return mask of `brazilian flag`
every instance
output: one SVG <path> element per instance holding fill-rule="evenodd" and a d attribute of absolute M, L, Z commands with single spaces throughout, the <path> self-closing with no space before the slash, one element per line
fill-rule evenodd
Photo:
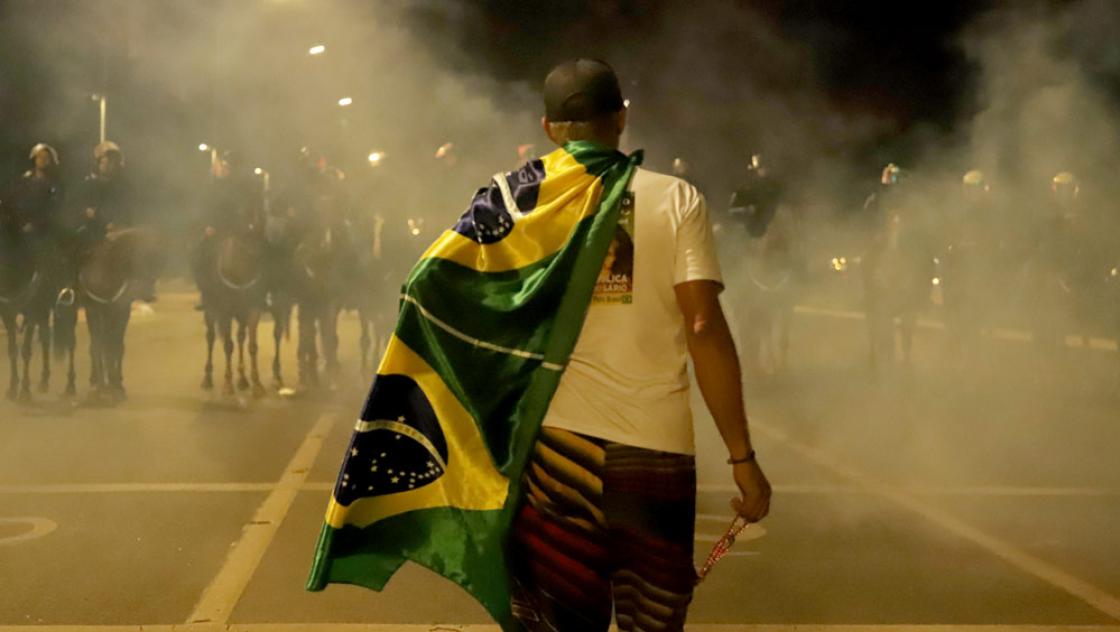
<path fill-rule="evenodd" d="M 600 269 L 614 235 L 627 185 L 641 159 L 641 152 L 628 156 L 601 145 L 579 140 L 509 173 L 496 175 L 488 187 L 478 191 L 462 218 L 426 251 L 403 285 L 398 323 L 353 434 L 325 518 L 307 588 L 320 591 L 329 583 L 350 583 L 380 590 L 404 561 L 411 560 L 447 577 L 469 591 L 505 629 L 515 629 L 510 610 L 510 582 L 506 561 L 507 536 L 520 499 L 521 478 L 542 421 L 580 331 Z"/>

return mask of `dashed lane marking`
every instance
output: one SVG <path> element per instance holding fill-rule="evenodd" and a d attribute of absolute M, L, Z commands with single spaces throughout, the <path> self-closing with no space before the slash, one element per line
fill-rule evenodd
<path fill-rule="evenodd" d="M 241 538 L 233 547 L 220 571 L 203 593 L 201 599 L 188 619 L 188 623 L 202 623 L 225 624 L 255 572 L 308 475 L 336 418 L 335 413 L 324 413 L 315 423 L 285 469 L 283 475 L 243 530 Z"/>
<path fill-rule="evenodd" d="M 863 486 L 878 495 L 923 517 L 960 537 L 970 541 L 1028 574 L 1072 595 L 1113 619 L 1120 621 L 1120 599 L 1092 584 L 1050 563 L 1036 557 L 943 511 L 928 504 L 912 494 L 885 486 L 826 452 L 798 442 L 779 430 L 753 420 L 752 427 L 789 448 L 811 462 L 824 467 L 857 485 Z"/>

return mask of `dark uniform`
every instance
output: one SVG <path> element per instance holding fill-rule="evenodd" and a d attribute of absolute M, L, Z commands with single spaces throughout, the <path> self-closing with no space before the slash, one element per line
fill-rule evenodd
<path fill-rule="evenodd" d="M 728 216 L 731 221 L 741 224 L 751 237 L 761 237 L 766 231 L 777 210 L 783 195 L 783 185 L 760 164 L 759 157 L 754 156 L 748 174 L 748 179 L 733 193 L 729 205 Z"/>
<path fill-rule="evenodd" d="M 37 260 L 37 265 L 51 280 L 56 287 L 62 282 L 67 270 L 63 257 L 67 233 L 64 212 L 64 199 L 63 188 L 57 174 L 58 161 L 57 152 L 49 146 L 41 143 L 31 149 L 30 159 L 34 161 L 39 154 L 44 153 L 49 157 L 49 166 L 45 169 L 32 169 L 22 174 L 11 187 L 4 203 L 13 229 L 18 229 L 19 241 L 26 246 Z"/>
<path fill-rule="evenodd" d="M 216 276 L 214 269 L 220 244 L 225 237 L 250 227 L 263 232 L 265 226 L 255 226 L 253 217 L 261 216 L 261 195 L 249 182 L 233 173 L 230 167 L 228 155 L 214 166 L 215 172 L 203 192 L 200 211 L 198 217 L 198 240 L 189 256 L 191 269 L 202 298 L 202 305 L 198 308 L 204 308 L 215 288 Z"/>

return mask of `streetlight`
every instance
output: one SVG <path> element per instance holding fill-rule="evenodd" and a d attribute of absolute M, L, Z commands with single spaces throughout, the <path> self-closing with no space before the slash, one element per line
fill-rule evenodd
<path fill-rule="evenodd" d="M 209 150 L 210 150 L 210 148 L 208 144 L 204 143 L 200 143 L 198 146 L 198 150 L 201 152 L 205 152 Z"/>
<path fill-rule="evenodd" d="M 370 165 L 375 167 L 380 165 L 385 156 L 384 152 L 378 151 L 372 151 L 368 156 L 368 161 Z"/>
<path fill-rule="evenodd" d="M 319 44 L 309 47 L 308 54 L 314 56 L 320 55 L 324 53 L 326 49 L 325 45 Z"/>
<path fill-rule="evenodd" d="M 338 105 L 341 107 L 346 107 L 351 105 L 354 100 L 350 97 L 343 97 L 338 100 Z"/>

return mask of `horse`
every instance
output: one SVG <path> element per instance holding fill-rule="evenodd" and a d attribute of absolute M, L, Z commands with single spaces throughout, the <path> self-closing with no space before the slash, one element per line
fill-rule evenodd
<path fill-rule="evenodd" d="M 145 276 L 158 266 L 163 248 L 159 234 L 151 228 L 128 228 L 111 232 L 86 248 L 78 265 L 77 304 L 85 310 L 90 340 L 91 372 L 90 377 L 90 400 L 117 403 L 126 399 L 123 376 L 123 361 L 125 350 L 125 337 L 131 314 L 131 304 L 136 298 L 136 279 Z M 73 353 L 70 362 L 70 393 L 73 383 Z"/>
<path fill-rule="evenodd" d="M 917 219 L 904 212 L 893 210 L 886 214 L 880 227 L 874 234 L 871 245 L 861 262 L 869 341 L 869 360 L 872 368 L 876 368 L 883 357 L 896 362 L 895 323 L 897 319 L 901 362 L 908 367 L 911 363 L 914 332 L 918 313 L 929 302 L 934 274 L 934 259 L 926 242 L 915 224 Z"/>
<path fill-rule="evenodd" d="M 41 394 L 49 389 L 51 330 L 51 307 L 54 297 L 53 287 L 43 266 L 37 262 L 26 236 L 0 223 L 0 318 L 7 333 L 10 368 L 10 379 L 7 397 L 11 400 L 27 401 L 31 400 L 30 365 L 33 351 L 34 335 L 38 333 L 42 348 L 42 368 L 38 389 Z M 19 358 L 23 360 L 21 373 Z M 22 344 L 18 337 L 22 333 Z"/>
<path fill-rule="evenodd" d="M 295 209 L 293 208 L 285 215 L 268 215 L 265 220 L 265 244 L 264 249 L 265 267 L 266 305 L 273 322 L 274 353 L 272 363 L 273 388 L 280 392 L 285 386 L 282 371 L 281 354 L 282 340 L 290 340 L 292 316 L 297 294 L 294 259 L 298 231 L 295 225 Z"/>
<path fill-rule="evenodd" d="M 320 346 L 326 362 L 325 368 L 332 388 L 337 386 L 336 381 L 339 373 L 337 321 L 347 292 L 352 286 L 347 277 L 353 275 L 354 269 L 345 270 L 350 262 L 347 229 L 340 223 L 324 225 L 310 229 L 295 251 L 296 278 L 298 283 L 298 299 L 299 337 L 297 353 L 301 387 L 314 390 L 320 386 L 319 371 Z"/>
<path fill-rule="evenodd" d="M 213 348 L 217 336 L 221 337 L 225 354 L 225 371 L 222 394 L 231 397 L 235 392 L 233 378 L 233 352 L 236 346 L 238 353 L 237 368 L 238 376 L 237 388 L 243 390 L 252 389 L 253 397 L 261 397 L 266 393 L 260 379 L 258 364 L 258 330 L 266 299 L 264 255 L 264 241 L 256 231 L 253 223 L 222 238 L 211 266 L 211 294 L 207 299 L 204 315 L 206 330 L 207 355 L 202 386 L 205 390 L 213 389 Z M 245 360 L 246 341 L 250 357 L 250 375 L 246 377 Z"/>
<path fill-rule="evenodd" d="M 773 375 L 788 364 L 789 343 L 796 293 L 803 266 L 800 224 L 790 207 L 780 206 L 763 236 L 750 240 L 744 263 L 746 282 L 746 311 L 745 326 L 741 329 L 748 369 L 767 375 Z"/>

